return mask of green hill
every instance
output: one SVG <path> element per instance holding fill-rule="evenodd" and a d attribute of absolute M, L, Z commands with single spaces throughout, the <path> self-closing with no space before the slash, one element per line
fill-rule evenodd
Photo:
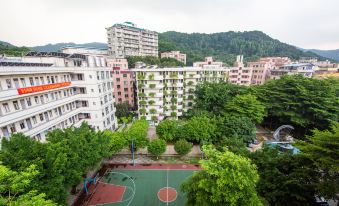
<path fill-rule="evenodd" d="M 0 44 L 0 56 L 6 54 L 4 55 L 11 56 L 21 56 L 27 53 L 30 49 L 26 47 L 17 47 L 9 43 L 1 41 Z"/>
<path fill-rule="evenodd" d="M 209 34 L 199 33 L 195 33 L 189 34 L 172 31 L 159 33 L 159 52 L 174 50 L 179 50 L 187 54 L 187 65 L 192 65 L 192 62 L 202 60 L 207 56 L 212 56 L 216 59 L 224 62 L 229 65 L 232 65 L 235 60 L 237 54 L 243 54 L 246 61 L 256 60 L 260 57 L 269 56 L 287 56 L 293 59 L 298 59 L 303 56 L 315 56 L 322 60 L 325 58 L 311 52 L 304 52 L 293 46 L 283 43 L 278 40 L 272 38 L 264 33 L 259 31 L 239 32 L 232 32 L 234 31 Z"/>

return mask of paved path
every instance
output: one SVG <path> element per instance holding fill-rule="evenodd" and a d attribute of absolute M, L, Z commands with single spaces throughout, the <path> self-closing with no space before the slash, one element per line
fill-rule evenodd
<path fill-rule="evenodd" d="M 156 127 L 154 126 L 149 126 L 147 136 L 150 140 L 153 140 L 158 138 L 156 132 Z"/>

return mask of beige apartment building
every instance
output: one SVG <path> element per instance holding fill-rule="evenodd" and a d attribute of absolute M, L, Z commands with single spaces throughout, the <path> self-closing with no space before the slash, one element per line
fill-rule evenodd
<path fill-rule="evenodd" d="M 181 62 L 185 65 L 186 65 L 186 54 L 182 53 L 179 52 L 181 51 L 172 51 L 168 52 L 165 52 L 161 53 L 161 58 L 173 58 Z"/>
<path fill-rule="evenodd" d="M 158 34 L 157 32 L 137 27 L 137 25 L 131 22 L 125 22 L 123 23 L 119 23 L 107 28 L 106 27 L 107 32 L 108 48 L 108 55 L 117 58 L 124 58 L 130 56 L 158 56 Z"/>

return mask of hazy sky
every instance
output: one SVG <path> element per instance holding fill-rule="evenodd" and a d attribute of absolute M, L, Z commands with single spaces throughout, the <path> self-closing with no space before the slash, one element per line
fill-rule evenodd
<path fill-rule="evenodd" d="M 89 42 L 106 42 L 106 32 L 105 28 L 119 22 L 132 21 L 141 27 L 160 32 L 171 30 L 190 33 L 195 32 L 212 33 L 226 31 L 242 31 L 259 30 L 283 42 L 304 48 L 329 49 L 339 49 L 339 0 L 33 0 L 32 0 L 0 0 L 0 40 L 9 42 L 15 45 L 37 46 L 49 43 L 68 42 L 82 43 Z"/>

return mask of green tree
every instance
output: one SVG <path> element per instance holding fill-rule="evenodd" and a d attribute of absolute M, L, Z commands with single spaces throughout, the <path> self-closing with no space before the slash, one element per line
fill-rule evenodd
<path fill-rule="evenodd" d="M 183 125 L 178 128 L 178 132 L 176 134 L 177 139 L 181 139 L 181 138 L 194 142 L 205 142 L 212 141 L 216 136 L 217 127 L 216 122 L 215 120 L 204 116 L 197 116 L 199 117 L 194 117 L 185 122 Z"/>
<path fill-rule="evenodd" d="M 318 193 L 319 194 L 330 199 L 338 197 L 336 196 L 339 192 L 339 123 L 335 121 L 332 125 L 330 130 L 320 131 L 316 129 L 312 131 L 312 135 L 306 137 L 306 140 L 298 142 L 297 146 L 301 151 L 300 155 L 305 158 L 312 162 L 312 168 L 317 172 L 318 176 L 317 178 L 321 180 L 316 188 Z"/>
<path fill-rule="evenodd" d="M 236 85 L 224 82 L 214 83 L 205 82 L 202 84 L 198 84 L 198 85 L 195 91 L 195 102 L 194 109 L 209 111 L 211 113 L 215 115 L 219 115 L 221 110 L 222 112 L 226 103 L 234 98 L 234 96 L 241 94 L 246 94 L 249 92 L 247 87 L 243 86 Z"/>
<path fill-rule="evenodd" d="M 250 142 L 256 138 L 256 134 L 255 133 L 256 129 L 255 125 L 251 120 L 250 118 L 243 116 L 232 116 L 226 115 L 228 116 L 217 118 L 217 122 L 218 130 L 219 132 L 221 137 L 229 137 L 240 138 L 242 141 L 247 143 Z M 215 140 L 215 143 L 220 143 L 223 139 L 224 138 L 220 138 Z"/>
<path fill-rule="evenodd" d="M 191 151 L 192 147 L 192 143 L 185 141 L 187 140 L 182 139 L 180 140 L 179 140 L 174 144 L 174 148 L 177 153 L 182 156 L 187 154 Z"/>
<path fill-rule="evenodd" d="M 304 134 L 315 128 L 322 129 L 320 130 L 327 129 L 332 121 L 339 121 L 339 103 L 338 99 L 339 87 L 339 79 L 327 79 L 321 80 L 310 78 L 306 78 L 300 75 L 292 75 L 288 76 L 283 76 L 281 79 L 267 82 L 262 86 L 256 87 L 255 91 L 259 101 L 263 102 L 267 109 L 267 117 L 264 122 L 264 123 L 272 128 L 275 128 L 283 124 L 290 124 L 296 127 L 295 134 L 299 134 L 299 136 L 304 136 Z"/>
<path fill-rule="evenodd" d="M 151 153 L 151 154 L 156 156 L 158 160 L 158 157 L 166 151 L 166 147 L 167 145 L 165 141 L 161 139 L 156 139 L 152 141 L 151 141 L 147 148 L 149 153 Z"/>
<path fill-rule="evenodd" d="M 31 165 L 26 168 L 22 172 L 17 172 L 10 169 L 5 166 L 0 162 L 0 180 L 1 184 L 0 189 L 0 205 L 10 205 L 19 206 L 23 205 L 32 206 L 56 206 L 56 204 L 50 200 L 45 200 L 45 194 L 42 193 L 37 195 L 37 191 L 31 190 L 32 186 L 31 185 L 34 180 L 38 175 L 39 171 L 37 170 L 35 165 Z"/>
<path fill-rule="evenodd" d="M 156 132 L 159 137 L 160 138 L 168 142 L 170 142 L 174 140 L 178 127 L 177 121 L 173 120 L 163 120 L 165 121 L 161 121 L 156 128 Z"/>
<path fill-rule="evenodd" d="M 265 109 L 264 105 L 260 102 L 259 102 L 255 96 L 250 94 L 245 94 L 247 95 L 237 95 L 231 100 L 226 103 L 224 107 L 224 113 L 227 115 L 238 116 L 236 117 L 242 116 L 250 118 L 253 122 L 257 123 L 261 123 L 265 115 Z"/>
<path fill-rule="evenodd" d="M 197 206 L 222 205 L 229 205 L 233 206 L 240 205 L 262 205 L 262 204 L 255 190 L 256 184 L 259 179 L 259 176 L 257 172 L 256 167 L 250 160 L 226 150 L 223 152 L 218 151 L 210 145 L 203 146 L 203 150 L 207 158 L 206 160 L 202 160 L 201 163 L 203 170 L 197 172 L 182 184 L 182 190 L 185 194 L 187 198 L 187 205 Z"/>
<path fill-rule="evenodd" d="M 264 149 L 251 153 L 251 160 L 257 165 L 260 178 L 257 187 L 258 194 L 266 200 L 270 205 L 283 206 L 287 205 L 294 206 L 314 205 L 315 187 L 319 179 L 317 177 L 316 173 L 312 167 L 312 163 L 306 159 L 299 156 L 286 153 L 282 153 L 270 146 L 265 146 Z"/>
<path fill-rule="evenodd" d="M 136 120 L 127 131 L 126 137 L 129 142 L 129 143 L 131 147 L 131 141 L 134 140 L 134 145 L 135 149 L 142 148 L 146 147 L 148 145 L 149 141 L 147 137 L 147 133 L 149 125 L 147 121 L 145 120 Z"/>

